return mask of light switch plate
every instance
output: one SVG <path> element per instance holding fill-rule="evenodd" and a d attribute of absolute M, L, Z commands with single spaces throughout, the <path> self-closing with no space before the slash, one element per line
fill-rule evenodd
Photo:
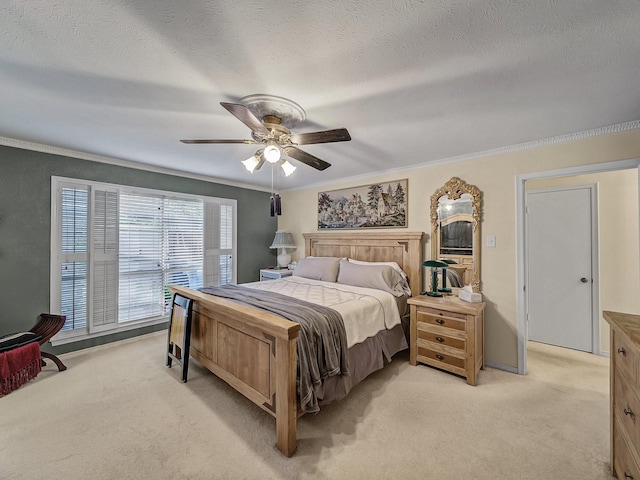
<path fill-rule="evenodd" d="M 496 236 L 492 235 L 488 235 L 487 238 L 486 243 L 487 247 L 494 248 L 496 247 Z"/>

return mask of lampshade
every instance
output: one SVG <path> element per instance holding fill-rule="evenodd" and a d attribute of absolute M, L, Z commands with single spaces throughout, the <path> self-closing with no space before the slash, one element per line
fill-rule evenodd
<path fill-rule="evenodd" d="M 259 163 L 259 159 L 254 154 L 253 156 L 246 160 L 242 161 L 242 162 L 245 167 L 249 172 L 253 172 L 258 164 Z"/>
<path fill-rule="evenodd" d="M 294 241 L 293 236 L 290 232 L 283 230 L 278 230 L 275 235 L 274 239 L 270 247 L 271 248 L 295 248 L 296 246 Z"/>
<path fill-rule="evenodd" d="M 435 260 L 429 260 L 424 262 L 423 261 L 422 266 L 423 266 L 431 268 L 439 268 L 446 267 L 449 265 L 443 261 Z"/>
<path fill-rule="evenodd" d="M 271 142 L 264 148 L 264 156 L 269 163 L 275 163 L 279 161 L 281 157 L 281 152 L 279 147 L 275 142 Z"/>
<path fill-rule="evenodd" d="M 293 173 L 296 169 L 296 167 L 289 162 L 285 160 L 281 162 L 281 167 L 283 170 L 286 177 L 287 177 Z"/>
<path fill-rule="evenodd" d="M 270 248 L 280 248 L 282 249 L 281 253 L 277 256 L 277 262 L 279 267 L 284 268 L 288 266 L 291 261 L 291 256 L 287 252 L 287 248 L 296 248 L 293 236 L 290 232 L 283 230 L 277 230 L 274 239 Z"/>
<path fill-rule="evenodd" d="M 265 160 L 263 153 L 264 153 L 264 149 L 259 149 L 254 155 L 246 160 L 242 161 L 243 164 L 248 171 L 252 173 L 261 167 Z"/>

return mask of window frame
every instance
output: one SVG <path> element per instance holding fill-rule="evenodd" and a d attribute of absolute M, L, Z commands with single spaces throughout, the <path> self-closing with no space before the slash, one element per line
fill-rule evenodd
<path fill-rule="evenodd" d="M 51 222 L 50 255 L 50 312 L 61 312 L 61 290 L 62 284 L 60 270 L 63 261 L 61 257 L 62 243 L 62 205 L 60 193 L 62 188 L 70 188 L 86 190 L 88 194 L 87 233 L 87 292 L 87 324 L 85 328 L 62 331 L 52 338 L 51 343 L 55 346 L 123 332 L 168 322 L 168 313 L 150 318 L 129 321 L 125 323 L 116 322 L 115 327 L 93 326 L 91 309 L 93 301 L 93 264 L 95 255 L 93 241 L 94 209 L 94 199 L 96 190 L 117 191 L 118 213 L 120 209 L 120 193 L 143 195 L 158 195 L 168 198 L 183 200 L 198 200 L 203 202 L 203 211 L 207 210 L 207 204 L 218 204 L 232 207 L 232 245 L 230 250 L 232 261 L 231 283 L 237 282 L 237 200 L 233 199 L 169 191 L 56 176 L 51 176 Z M 203 241 L 205 240 L 207 227 L 211 225 L 203 213 Z M 203 251 L 203 282 L 207 275 L 207 256 Z M 118 217 L 118 230 L 121 224 Z"/>

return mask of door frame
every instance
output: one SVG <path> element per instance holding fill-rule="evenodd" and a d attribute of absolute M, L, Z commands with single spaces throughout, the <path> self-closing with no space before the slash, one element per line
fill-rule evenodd
<path fill-rule="evenodd" d="M 517 303 L 517 349 L 518 359 L 517 372 L 522 375 L 526 374 L 526 347 L 527 337 L 525 284 L 526 286 L 525 251 L 525 209 L 526 201 L 525 182 L 529 180 L 597 173 L 630 169 L 638 169 L 639 181 L 640 186 L 640 158 L 623 160 L 551 170 L 515 175 L 516 202 L 516 281 Z M 640 194 L 638 200 L 640 203 Z"/>
<path fill-rule="evenodd" d="M 581 190 L 585 189 L 589 190 L 590 200 L 591 234 L 591 252 L 590 256 L 591 270 L 591 322 L 591 349 L 590 353 L 601 355 L 600 346 L 600 326 L 599 303 L 599 278 L 598 209 L 598 188 L 596 183 L 569 185 L 525 190 L 525 208 L 526 206 L 526 195 L 534 193 L 557 192 L 573 190 Z M 526 234 L 528 223 L 528 218 L 525 214 L 525 250 L 524 262 L 525 278 L 528 278 L 528 246 L 526 240 Z M 525 288 L 525 304 L 527 321 L 525 330 L 526 334 L 526 340 L 528 340 L 528 322 L 529 298 Z"/>

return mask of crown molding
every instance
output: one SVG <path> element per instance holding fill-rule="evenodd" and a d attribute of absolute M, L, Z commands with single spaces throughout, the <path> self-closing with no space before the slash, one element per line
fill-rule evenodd
<path fill-rule="evenodd" d="M 253 190 L 269 192 L 269 188 L 237 182 L 199 174 L 195 174 L 165 167 L 160 167 L 123 159 L 95 154 L 42 144 L 23 140 L 0 136 L 0 146 L 4 146 L 50 154 L 109 164 L 134 169 L 182 177 L 225 185 Z"/>
<path fill-rule="evenodd" d="M 379 171 L 373 174 L 362 174 L 344 178 L 340 181 L 362 180 L 394 173 L 400 173 L 428 167 L 449 164 L 492 156 L 554 145 L 633 130 L 640 129 L 640 120 L 636 120 L 619 124 L 597 128 L 575 133 L 568 134 L 467 154 L 415 164 L 410 166 Z M 158 167 L 128 160 L 89 153 L 0 136 L 0 146 L 5 146 L 28 150 L 109 164 L 146 171 L 171 175 L 253 190 L 269 192 L 269 188 L 197 174 L 190 173 L 164 167 Z M 320 187 L 328 185 L 336 185 L 337 181 L 327 181 L 294 188 L 281 188 L 280 191 L 292 191 Z"/>
<path fill-rule="evenodd" d="M 615 125 L 597 128 L 580 132 L 562 135 L 503 147 L 425 162 L 405 167 L 379 171 L 374 174 L 363 174 L 344 178 L 340 181 L 350 181 L 359 179 L 363 180 L 393 173 L 401 173 L 427 167 L 450 164 L 470 160 L 543 147 L 607 135 L 620 133 L 631 130 L 640 129 L 640 120 L 636 120 Z M 330 182 L 321 182 L 306 186 L 287 189 L 282 191 L 291 191 L 324 186 L 338 183 L 334 181 Z"/>

